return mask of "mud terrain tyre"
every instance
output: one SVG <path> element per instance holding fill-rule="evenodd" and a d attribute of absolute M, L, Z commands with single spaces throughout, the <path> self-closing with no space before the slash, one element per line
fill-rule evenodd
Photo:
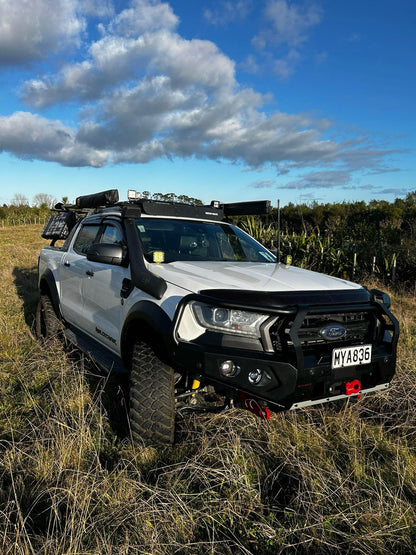
<path fill-rule="evenodd" d="M 175 410 L 174 387 L 174 376 L 173 369 L 161 361 L 150 346 L 146 342 L 138 341 L 133 348 L 130 381 L 130 425 L 133 442 L 143 441 L 149 445 L 165 446 L 173 443 L 174 437 Z"/>
<path fill-rule="evenodd" d="M 61 322 L 56 313 L 51 300 L 47 294 L 40 295 L 36 313 L 35 326 L 36 336 L 40 339 L 45 341 L 54 338 L 52 337 L 57 337 L 62 328 Z"/>

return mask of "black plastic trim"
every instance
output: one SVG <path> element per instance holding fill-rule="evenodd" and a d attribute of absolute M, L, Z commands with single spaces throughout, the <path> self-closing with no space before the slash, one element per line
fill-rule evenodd
<path fill-rule="evenodd" d="M 121 245 L 112 243 L 93 243 L 88 249 L 86 255 L 89 261 L 120 266 L 123 261 L 123 250 Z"/>
<path fill-rule="evenodd" d="M 134 304 L 130 309 L 124 322 L 121 338 L 121 348 L 123 359 L 126 363 L 129 356 L 130 340 L 139 333 L 139 335 L 143 335 L 156 349 L 161 349 L 165 354 L 172 351 L 172 322 L 166 313 L 157 305 L 153 302 L 148 300 L 142 300 Z"/>
<path fill-rule="evenodd" d="M 64 336 L 92 359 L 103 369 L 107 372 L 126 373 L 129 371 L 128 370 L 119 357 L 108 349 L 101 343 L 72 324 L 70 327 L 64 330 Z"/>
<path fill-rule="evenodd" d="M 158 299 L 162 298 L 167 288 L 167 284 L 165 280 L 149 271 L 145 265 L 144 258 L 136 226 L 134 219 L 127 218 L 125 221 L 125 229 L 130 261 L 131 277 L 133 283 L 136 287 Z"/>
<path fill-rule="evenodd" d="M 41 294 L 46 292 L 49 292 L 53 306 L 57 315 L 61 316 L 59 296 L 58 293 L 55 279 L 52 270 L 49 268 L 47 268 L 42 276 L 40 276 L 39 283 L 39 289 Z M 44 282 L 46 285 L 47 291 L 45 290 Z"/>
<path fill-rule="evenodd" d="M 234 308 L 281 315 L 297 314 L 300 306 L 307 307 L 317 313 L 339 312 L 339 310 L 350 311 L 373 310 L 376 305 L 384 306 L 377 302 L 371 303 L 370 296 L 367 290 L 330 292 L 322 291 L 281 293 L 238 290 L 230 290 L 206 290 L 199 293 L 192 293 L 182 298 L 178 306 L 175 316 L 175 321 L 178 321 L 180 313 L 184 306 L 192 300 L 226 308 Z M 348 294 L 355 293 L 355 295 Z"/>
<path fill-rule="evenodd" d="M 204 290 L 200 292 L 201 297 L 205 297 L 207 302 L 214 302 L 219 301 L 226 302 L 230 304 L 238 304 L 260 308 L 286 309 L 287 310 L 291 307 L 296 307 L 300 305 L 324 305 L 360 303 L 365 303 L 371 300 L 370 292 L 363 288 L 351 290 L 329 290 L 307 291 L 273 292 L 246 290 L 215 289 L 209 290 Z"/>

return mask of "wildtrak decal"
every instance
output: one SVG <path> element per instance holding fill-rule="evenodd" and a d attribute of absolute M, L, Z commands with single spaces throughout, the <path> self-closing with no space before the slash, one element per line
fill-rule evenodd
<path fill-rule="evenodd" d="M 114 344 L 117 344 L 117 340 L 112 337 L 106 333 L 102 330 L 97 327 L 96 328 L 96 332 L 105 338 L 110 341 Z"/>

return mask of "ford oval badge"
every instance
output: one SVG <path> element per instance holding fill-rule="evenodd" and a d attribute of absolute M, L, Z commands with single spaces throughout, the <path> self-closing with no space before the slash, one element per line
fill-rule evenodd
<path fill-rule="evenodd" d="M 336 324 L 332 324 L 325 327 L 320 330 L 320 332 L 322 336 L 325 340 L 332 341 L 342 339 L 346 334 L 346 328 L 341 325 Z"/>

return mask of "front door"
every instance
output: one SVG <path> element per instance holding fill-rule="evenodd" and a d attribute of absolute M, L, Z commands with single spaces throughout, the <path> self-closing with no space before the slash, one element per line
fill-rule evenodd
<path fill-rule="evenodd" d="M 83 282 L 84 312 L 86 319 L 86 329 L 87 333 L 116 353 L 120 353 L 120 334 L 121 330 L 123 305 L 121 295 L 122 283 L 125 278 L 131 278 L 129 269 L 123 266 L 87 261 L 88 269 L 87 278 Z M 114 223 L 106 223 L 98 238 L 98 242 L 125 245 L 123 238 L 121 227 Z"/>

